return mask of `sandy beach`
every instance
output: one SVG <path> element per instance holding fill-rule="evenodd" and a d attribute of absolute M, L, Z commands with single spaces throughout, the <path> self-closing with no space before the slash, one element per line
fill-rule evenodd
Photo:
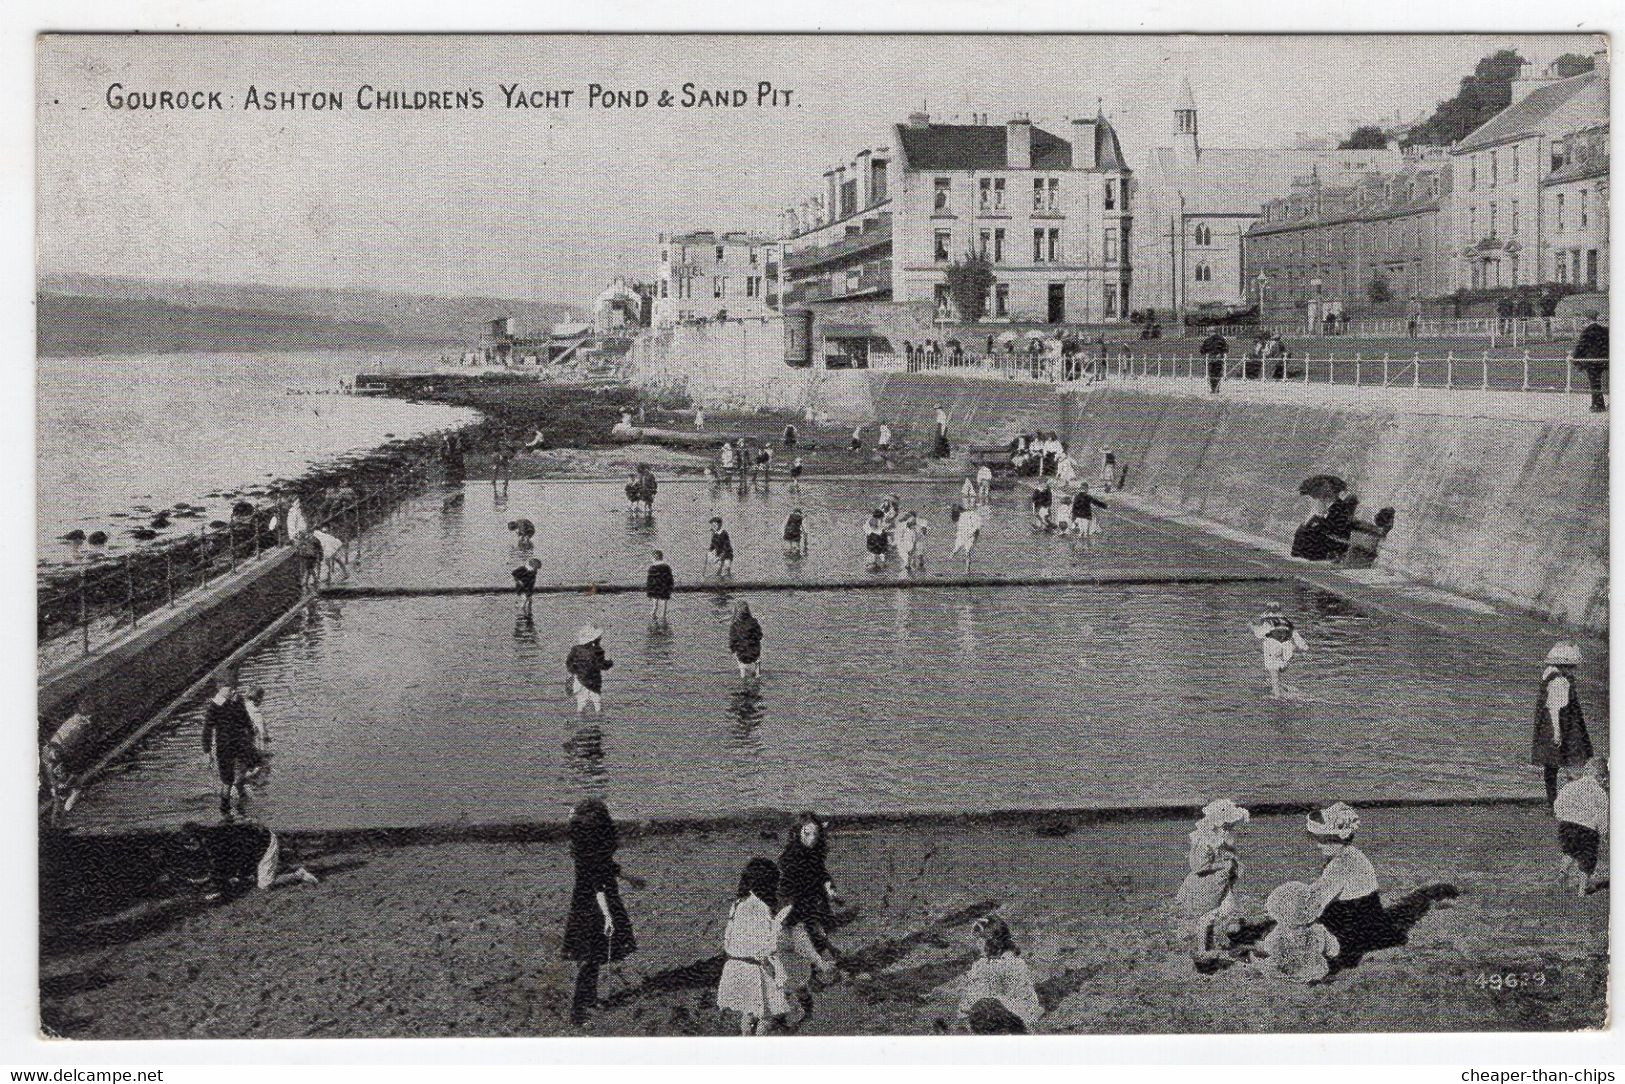
<path fill-rule="evenodd" d="M 1242 965 L 1200 976 L 1173 931 L 1175 890 L 1185 871 L 1186 821 L 1036 814 L 1008 818 L 934 819 L 834 828 L 829 867 L 853 914 L 834 934 L 854 975 L 822 994 L 800 1034 L 927 1034 L 954 1017 L 959 985 L 972 960 L 971 922 L 996 908 L 1009 922 L 1039 981 L 1046 1033 L 1554 1030 L 1602 1027 L 1606 1021 L 1607 890 L 1580 899 L 1556 888 L 1554 823 L 1539 805 L 1370 809 L 1359 841 L 1378 869 L 1385 904 L 1411 926 L 1408 945 L 1375 953 L 1321 985 L 1299 986 L 1263 978 Z M 55 908 L 42 947 L 42 1021 L 50 1033 L 72 1038 L 617 1035 L 729 1035 L 735 1026 L 714 1008 L 722 929 L 741 866 L 751 855 L 778 856 L 790 825 L 786 817 L 672 832 L 627 826 L 620 862 L 649 884 L 624 893 L 640 949 L 604 974 L 605 1010 L 578 1030 L 566 1020 L 574 970 L 557 957 L 572 876 L 566 847 L 546 830 L 459 840 L 455 829 L 393 843 L 387 834 L 286 839 L 283 859 L 306 862 L 323 883 L 256 892 L 222 905 L 146 894 L 116 881 L 117 863 L 81 864 L 70 878 L 73 906 Z M 1258 918 L 1268 889 L 1288 879 L 1312 880 L 1320 865 L 1296 815 L 1261 816 L 1240 831 L 1243 914 Z M 137 854 L 139 840 L 103 837 L 93 843 Z"/>

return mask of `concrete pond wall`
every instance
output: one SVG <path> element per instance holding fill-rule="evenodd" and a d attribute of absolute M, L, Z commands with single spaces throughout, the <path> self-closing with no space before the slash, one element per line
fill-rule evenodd
<path fill-rule="evenodd" d="M 82 697 L 92 703 L 96 752 L 103 752 L 147 720 L 239 647 L 298 603 L 301 597 L 299 562 L 291 547 L 283 547 L 192 593 L 174 608 L 145 615 L 139 628 L 94 653 L 41 674 L 38 686 L 38 717 L 44 737 L 67 716 Z M 86 764 L 73 764 L 73 770 L 82 770 Z"/>

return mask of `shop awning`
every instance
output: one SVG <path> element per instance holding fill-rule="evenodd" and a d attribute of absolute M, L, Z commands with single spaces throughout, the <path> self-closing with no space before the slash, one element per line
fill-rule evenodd
<path fill-rule="evenodd" d="M 823 327 L 821 332 L 825 338 L 867 338 L 874 335 L 874 330 L 870 325 L 852 324 L 831 324 Z"/>

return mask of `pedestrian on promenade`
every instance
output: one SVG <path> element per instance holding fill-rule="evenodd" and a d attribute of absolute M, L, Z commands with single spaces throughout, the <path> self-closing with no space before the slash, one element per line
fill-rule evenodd
<path fill-rule="evenodd" d="M 741 678 L 759 677 L 761 668 L 760 660 L 763 635 L 762 626 L 752 613 L 747 602 L 740 600 L 736 605 L 734 615 L 729 628 L 729 648 L 735 658 Z"/>
<path fill-rule="evenodd" d="M 723 529 L 721 517 L 712 517 L 709 522 L 711 533 L 706 560 L 706 571 L 709 571 L 710 564 L 714 559 L 718 577 L 731 574 L 734 557 L 734 552 L 729 533 Z"/>
<path fill-rule="evenodd" d="M 796 998 L 804 1017 L 812 1012 L 811 982 L 814 970 L 827 985 L 837 978 L 837 961 L 827 932 L 833 927 L 833 903 L 840 901 L 827 868 L 827 826 L 814 812 L 801 812 L 795 834 L 780 856 L 780 901 L 790 905 L 790 912 L 785 921 L 780 942 L 780 953 L 787 972 L 786 989 Z"/>
<path fill-rule="evenodd" d="M 518 610 L 525 614 L 531 614 L 538 570 L 542 562 L 532 556 L 511 572 L 515 585 L 515 590 L 519 600 Z"/>
<path fill-rule="evenodd" d="M 326 582 L 331 585 L 335 568 L 342 568 L 346 578 L 348 574 L 347 551 L 347 543 L 325 530 L 319 529 L 312 532 L 312 536 L 320 547 Z"/>
<path fill-rule="evenodd" d="M 281 862 L 280 841 L 273 831 L 258 823 L 241 820 L 210 826 L 190 822 L 183 824 L 176 839 L 177 849 L 172 855 L 170 876 L 190 886 L 207 902 L 237 897 L 253 890 L 264 890 L 292 884 L 318 884 L 320 880 L 303 865 L 286 872 L 279 872 Z"/>
<path fill-rule="evenodd" d="M 516 547 L 521 550 L 528 550 L 533 548 L 533 541 L 536 531 L 533 522 L 526 518 L 519 518 L 507 523 L 508 530 L 516 534 Z"/>
<path fill-rule="evenodd" d="M 1224 377 L 1229 346 L 1223 335 L 1216 332 L 1205 339 L 1198 350 L 1206 360 L 1206 372 L 1211 394 L 1218 394 L 1220 383 Z"/>
<path fill-rule="evenodd" d="M 665 624 L 668 604 L 673 592 L 674 584 L 674 574 L 670 564 L 665 561 L 662 550 L 653 549 L 651 563 L 648 567 L 646 577 L 646 595 L 651 601 L 650 618 L 656 625 Z"/>
<path fill-rule="evenodd" d="M 1558 791 L 1558 777 L 1560 768 L 1583 765 L 1593 754 L 1575 682 L 1576 668 L 1581 660 L 1579 648 L 1571 642 L 1560 642 L 1553 646 L 1546 658 L 1536 705 L 1531 756 L 1531 763 L 1542 767 L 1548 804 L 1554 804 Z"/>
<path fill-rule="evenodd" d="M 1281 676 L 1298 651 L 1306 651 L 1308 646 L 1292 621 L 1284 616 L 1280 603 L 1269 603 L 1266 609 L 1250 627 L 1252 633 L 1261 644 L 1264 667 L 1269 678 L 1272 698 L 1280 698 L 1283 694 Z"/>
<path fill-rule="evenodd" d="M 1028 966 L 1015 943 L 1004 920 L 995 914 L 978 919 L 971 929 L 977 945 L 978 955 L 971 968 L 958 1007 L 958 1019 L 974 1034 L 1028 1034 L 1044 1013 Z"/>
<path fill-rule="evenodd" d="M 1594 310 L 1586 312 L 1587 324 L 1582 330 L 1571 355 L 1574 364 L 1585 372 L 1590 386 L 1591 396 L 1591 411 L 1604 412 L 1606 408 L 1602 383 L 1603 376 L 1608 370 L 1609 330 L 1598 321 L 1598 312 Z"/>
<path fill-rule="evenodd" d="M 992 473 L 989 464 L 983 463 L 976 472 L 976 500 L 979 505 L 986 505 L 990 500 Z"/>
<path fill-rule="evenodd" d="M 294 547 L 299 563 L 302 589 L 307 592 L 313 592 L 319 588 L 323 561 L 323 549 L 321 544 L 309 530 L 300 532 L 295 538 Z"/>
<path fill-rule="evenodd" d="M 765 1034 L 790 1013 L 785 991 L 787 973 L 779 954 L 779 941 L 791 907 L 777 908 L 777 894 L 780 875 L 777 867 L 769 858 L 751 858 L 742 872 L 735 901 L 730 907 L 723 942 L 726 957 L 717 990 L 717 1004 L 722 1010 L 740 1013 L 740 1033 L 745 1036 Z"/>
<path fill-rule="evenodd" d="M 793 556 L 804 556 L 808 553 L 809 541 L 805 514 L 802 508 L 796 507 L 791 510 L 785 521 L 782 532 L 786 553 Z"/>
<path fill-rule="evenodd" d="M 574 866 L 574 879 L 569 913 L 563 934 L 562 957 L 578 964 L 571 1011 L 571 1023 L 581 1025 L 590 1011 L 599 1008 L 598 981 L 603 964 L 627 958 L 637 947 L 630 920 L 619 893 L 618 881 L 623 878 L 634 887 L 641 887 L 641 880 L 623 874 L 614 857 L 618 846 L 618 833 L 605 803 L 599 798 L 586 798 L 576 804 L 569 823 L 570 850 Z"/>
<path fill-rule="evenodd" d="M 601 643 L 602 630 L 588 623 L 578 631 L 575 642 L 567 654 L 566 663 L 569 689 L 576 699 L 578 716 L 584 714 L 589 705 L 597 714 L 602 714 L 601 696 L 602 692 L 603 672 L 613 667 L 613 661 L 607 658 Z"/>
<path fill-rule="evenodd" d="M 972 506 L 960 509 L 956 518 L 956 529 L 955 540 L 952 552 L 954 555 L 963 554 L 964 562 L 964 571 L 967 576 L 970 572 L 973 550 L 978 540 L 982 524 L 982 514 L 976 507 Z"/>
<path fill-rule="evenodd" d="M 1321 922 L 1340 946 L 1336 963 L 1351 967 L 1368 951 L 1403 944 L 1404 936 L 1383 908 L 1377 879 L 1372 863 L 1352 841 L 1361 824 L 1356 809 L 1340 802 L 1307 815 L 1306 828 L 1310 839 L 1327 861 L 1312 887 Z"/>
<path fill-rule="evenodd" d="M 1290 881 L 1279 886 L 1266 898 L 1265 911 L 1276 925 L 1253 951 L 1251 963 L 1256 970 L 1272 977 L 1306 983 L 1318 982 L 1329 974 L 1331 961 L 1342 951 L 1338 940 L 1320 921 L 1320 909 L 1311 886 L 1299 881 Z"/>
<path fill-rule="evenodd" d="M 224 818 L 233 816 L 232 797 L 236 793 L 236 815 L 242 815 L 246 804 L 245 777 L 253 766 L 254 736 L 253 724 L 237 686 L 235 671 L 226 668 L 217 675 L 215 695 L 206 706 L 201 737 L 203 752 L 211 757 L 221 784 L 218 809 Z"/>
<path fill-rule="evenodd" d="M 882 509 L 873 510 L 865 525 L 865 545 L 868 556 L 868 566 L 871 571 L 880 569 L 885 563 L 888 550 L 887 539 Z"/>
<path fill-rule="evenodd" d="M 1557 821 L 1559 843 L 1563 856 L 1560 866 L 1560 878 L 1567 887 L 1575 889 L 1582 898 L 1591 892 L 1602 839 L 1609 835 L 1609 782 L 1608 765 L 1605 759 L 1595 757 L 1559 790 L 1553 809 Z"/>
<path fill-rule="evenodd" d="M 52 822 L 73 808 L 82 792 L 71 784 L 77 772 L 84 767 L 93 747 L 94 730 L 92 721 L 93 713 L 90 701 L 82 699 L 76 703 L 72 714 L 53 731 L 41 750 L 41 764 L 45 787 L 52 800 Z"/>
<path fill-rule="evenodd" d="M 1194 966 L 1199 972 L 1209 973 L 1221 965 L 1229 950 L 1229 938 L 1238 929 L 1235 887 L 1243 868 L 1236 851 L 1234 828 L 1251 820 L 1249 812 L 1227 797 L 1206 804 L 1193 831 L 1189 834 L 1188 873 L 1178 891 L 1177 900 L 1184 917 L 1189 921 Z"/>

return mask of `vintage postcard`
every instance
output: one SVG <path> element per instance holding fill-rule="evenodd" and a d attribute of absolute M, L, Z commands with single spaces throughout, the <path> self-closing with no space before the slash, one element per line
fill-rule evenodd
<path fill-rule="evenodd" d="M 1026 1035 L 1583 1031 L 1609 1026 L 1609 48 L 1603 35 L 60 35 L 36 38 L 37 348 L 38 1031 L 53 1039 Z"/>

